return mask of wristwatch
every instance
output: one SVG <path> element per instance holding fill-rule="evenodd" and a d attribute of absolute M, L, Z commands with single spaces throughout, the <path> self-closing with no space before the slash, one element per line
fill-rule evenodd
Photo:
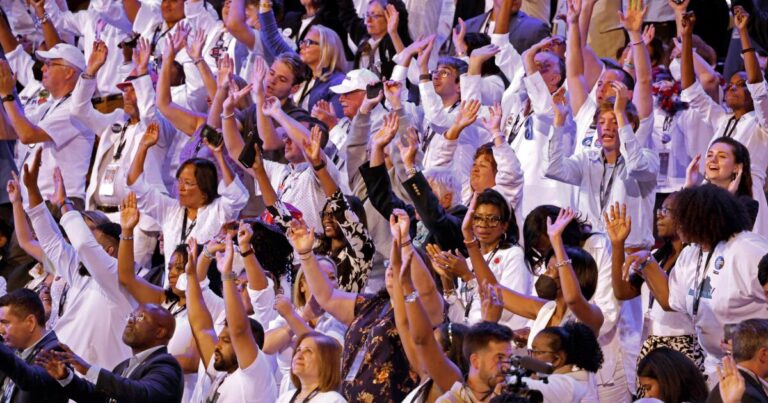
<path fill-rule="evenodd" d="M 11 102 L 16 100 L 17 99 L 15 95 L 14 94 L 10 94 L 1 98 L 3 103 L 6 102 L 11 101 Z"/>
<path fill-rule="evenodd" d="M 234 281 L 236 280 L 238 276 L 234 271 L 229 271 L 231 272 L 223 273 L 221 277 L 222 279 L 222 281 Z"/>
<path fill-rule="evenodd" d="M 251 247 L 246 251 L 242 251 L 241 249 L 240 253 L 241 257 L 246 257 L 251 255 L 254 254 L 254 250 L 253 247 Z"/>
<path fill-rule="evenodd" d="M 326 167 L 326 163 L 325 160 L 321 160 L 321 162 L 317 165 L 313 165 L 312 167 L 314 171 L 318 171 Z"/>

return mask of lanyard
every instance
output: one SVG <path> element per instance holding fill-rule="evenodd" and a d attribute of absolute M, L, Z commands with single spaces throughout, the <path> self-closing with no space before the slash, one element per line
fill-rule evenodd
<path fill-rule="evenodd" d="M 188 209 L 185 208 L 184 213 L 180 243 L 180 244 L 184 244 L 186 241 L 188 236 L 190 235 L 194 228 L 196 224 L 196 219 L 191 221 L 190 225 L 188 230 L 187 231 L 188 217 Z"/>
<path fill-rule="evenodd" d="M 733 136 L 733 133 L 739 121 L 735 116 L 732 116 L 728 121 L 728 122 L 725 128 L 722 136 L 724 137 L 728 137 L 729 138 Z"/>
<path fill-rule="evenodd" d="M 508 144 L 512 144 L 512 143 L 517 137 L 521 128 L 525 125 L 525 137 L 528 141 L 532 139 L 532 125 L 530 117 L 533 111 L 530 111 L 526 113 L 524 112 L 517 115 L 515 120 L 510 127 L 507 139 Z"/>
<path fill-rule="evenodd" d="M 122 155 L 123 150 L 126 144 L 127 140 L 125 137 L 126 132 L 129 125 L 130 120 L 128 119 L 122 127 L 118 145 L 115 152 L 113 156 L 113 161 L 119 161 Z"/>
<path fill-rule="evenodd" d="M 695 278 L 694 283 L 694 287 L 696 287 L 694 291 L 694 299 L 692 309 L 692 314 L 695 318 L 697 315 L 703 291 L 704 285 L 706 281 L 707 274 L 709 265 L 714 249 L 714 247 L 708 252 L 703 271 L 703 275 L 701 281 L 699 281 L 699 273 L 701 269 L 702 258 L 703 256 L 703 252 L 700 248 L 699 255 L 697 261 L 697 265 Z"/>
<path fill-rule="evenodd" d="M 186 305 L 180 306 L 178 306 L 179 301 L 177 300 L 170 305 L 167 309 L 171 314 L 174 318 L 175 317 L 186 310 Z"/>
<path fill-rule="evenodd" d="M 315 388 L 307 397 L 302 400 L 302 403 L 306 403 L 310 401 L 319 393 L 319 388 Z M 300 390 L 296 390 L 296 391 L 290 400 L 289 403 L 294 403 L 296 400 L 300 392 Z"/>
<path fill-rule="evenodd" d="M 41 121 L 46 117 L 48 113 L 53 111 L 59 106 L 67 100 L 72 94 L 71 92 L 66 95 L 56 104 L 47 109 L 45 112 L 39 120 L 40 121 Z"/>
<path fill-rule="evenodd" d="M 618 170 L 620 165 L 623 164 L 623 159 L 621 155 L 620 155 L 615 164 L 612 170 L 607 184 L 605 183 L 606 161 L 605 157 L 603 157 L 603 171 L 601 175 L 600 192 L 600 211 L 603 212 L 609 199 L 616 173 Z"/>
<path fill-rule="evenodd" d="M 162 39 L 172 28 L 173 27 L 168 28 L 168 29 L 161 33 L 160 33 L 162 28 L 162 24 L 158 24 L 155 29 L 150 44 L 150 54 L 154 54 L 158 43 L 160 39 Z"/>
<path fill-rule="evenodd" d="M 423 141 L 422 150 L 423 153 L 426 153 L 427 149 L 428 149 L 429 145 L 437 132 L 434 130 L 430 124 L 427 124 L 427 133 Z M 460 105 L 460 101 L 458 101 L 449 108 L 448 113 L 453 113 L 456 108 Z"/>
<path fill-rule="evenodd" d="M 474 291 L 475 287 L 470 288 L 467 283 L 463 283 L 460 291 L 463 299 L 465 303 L 465 319 L 469 315 L 472 305 L 474 301 L 474 296 L 469 292 Z M 502 241 L 499 242 L 490 254 L 485 260 L 486 266 L 490 263 L 501 247 Z"/>

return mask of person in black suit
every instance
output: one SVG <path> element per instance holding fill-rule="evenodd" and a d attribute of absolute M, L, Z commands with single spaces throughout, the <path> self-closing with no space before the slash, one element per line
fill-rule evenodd
<path fill-rule="evenodd" d="M 509 24 L 509 40 L 517 51 L 521 53 L 528 49 L 545 37 L 549 36 L 550 30 L 545 22 L 529 16 L 520 10 L 522 4 L 522 0 L 494 0 L 494 6 L 492 10 L 473 18 L 469 19 L 465 23 L 467 33 L 478 32 L 490 35 L 494 33 L 493 27 L 497 10 L 501 10 L 503 1 L 507 1 L 511 2 Z"/>
<path fill-rule="evenodd" d="M 123 342 L 132 348 L 133 356 L 117 365 L 112 372 L 89 364 L 75 354 L 66 346 L 61 345 L 65 352 L 49 352 L 38 358 L 38 363 L 46 369 L 49 375 L 58 380 L 60 394 L 79 402 L 108 402 L 113 399 L 120 402 L 180 403 L 182 397 L 183 387 L 183 376 L 181 368 L 176 359 L 167 352 L 167 345 L 175 330 L 175 320 L 168 310 L 154 304 L 142 304 L 130 315 L 123 333 Z M 68 366 L 83 374 L 83 378 L 75 376 Z"/>
<path fill-rule="evenodd" d="M 733 335 L 733 347 L 732 358 L 726 357 L 723 361 L 723 370 L 717 370 L 721 381 L 712 389 L 706 403 L 717 403 L 739 401 L 745 403 L 768 402 L 768 383 L 764 380 L 768 375 L 768 319 L 751 319 L 741 322 L 736 328 Z M 733 388 L 734 384 L 743 383 L 743 392 L 741 397 L 735 396 L 733 392 L 735 388 L 737 395 L 740 391 L 741 387 Z M 738 381 L 739 376 L 744 379 Z"/>
<path fill-rule="evenodd" d="M 280 28 L 285 29 L 290 29 L 290 39 L 294 41 L 299 49 L 300 47 L 299 42 L 303 40 L 313 25 L 321 25 L 329 28 L 336 32 L 342 40 L 344 51 L 347 59 L 351 59 L 353 55 L 346 41 L 346 32 L 339 19 L 339 12 L 334 0 L 300 0 L 303 10 L 297 11 L 288 11 L 280 23 Z M 302 27 L 303 20 L 309 20 L 306 26 Z"/>
<path fill-rule="evenodd" d="M 67 402 L 67 397 L 46 393 L 52 388 L 58 388 L 57 384 L 44 369 L 32 364 L 39 353 L 58 348 L 59 342 L 54 331 L 46 332 L 45 325 L 45 313 L 43 303 L 34 291 L 26 289 L 19 289 L 0 298 L 0 333 L 5 343 L 0 345 L 0 367 L 1 389 L 0 402 L 8 403 Z"/>

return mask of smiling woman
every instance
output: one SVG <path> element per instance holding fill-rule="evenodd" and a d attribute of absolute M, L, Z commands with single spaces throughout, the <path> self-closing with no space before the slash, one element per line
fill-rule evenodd
<path fill-rule="evenodd" d="M 292 359 L 290 374 L 292 385 L 296 390 L 290 390 L 282 394 L 278 399 L 277 403 L 322 401 L 328 403 L 339 403 L 347 401 L 337 392 L 341 384 L 341 367 L 340 369 L 342 347 L 336 340 L 321 333 L 313 331 L 300 336 L 296 342 L 297 346 Z"/>

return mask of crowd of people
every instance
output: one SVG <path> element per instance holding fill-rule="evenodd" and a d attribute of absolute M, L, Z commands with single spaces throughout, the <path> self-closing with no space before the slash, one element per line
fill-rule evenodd
<path fill-rule="evenodd" d="M 486 402 L 768 402 L 768 83 L 768 4 L 763 0 L 183 0 L 0 0 L 0 197 L 0 402 Z"/>

